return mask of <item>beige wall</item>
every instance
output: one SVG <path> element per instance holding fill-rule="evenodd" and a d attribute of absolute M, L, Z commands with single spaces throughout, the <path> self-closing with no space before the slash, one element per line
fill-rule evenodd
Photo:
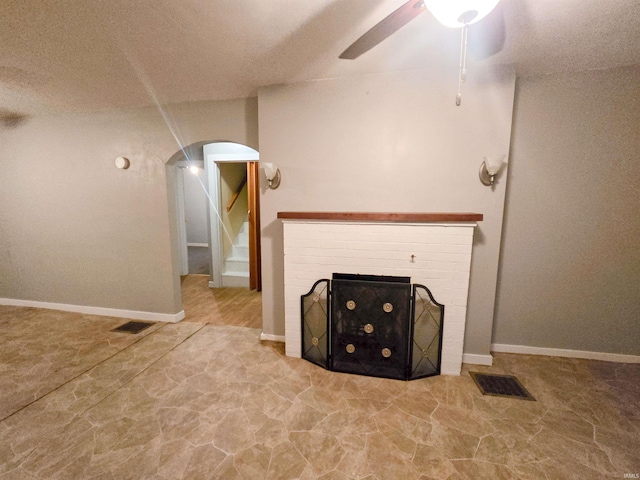
<path fill-rule="evenodd" d="M 511 71 L 476 67 L 464 88 L 463 106 L 455 107 L 457 80 L 456 72 L 446 72 L 439 76 L 420 71 L 364 76 L 270 87 L 259 91 L 260 161 L 277 163 L 282 173 L 282 184 L 277 190 L 263 190 L 261 201 L 263 280 L 263 319 L 265 334 L 284 335 L 283 264 L 282 224 L 276 217 L 278 211 L 296 211 L 477 212 L 485 214 L 475 236 L 465 352 L 483 355 L 489 354 L 506 177 L 502 176 L 494 189 L 483 186 L 478 179 L 478 170 L 484 154 L 508 153 L 515 79 Z"/>
<path fill-rule="evenodd" d="M 636 67 L 518 79 L 511 161 L 494 335 L 493 343 L 626 354 L 640 354 L 640 117 L 640 66 Z"/>
<path fill-rule="evenodd" d="M 166 211 L 173 200 L 168 198 L 164 164 L 179 148 L 174 136 L 178 136 L 184 145 L 200 142 L 222 140 L 243 143 L 257 148 L 257 103 L 255 98 L 229 101 L 192 103 L 172 106 L 165 114 L 174 121 L 172 134 L 159 111 L 152 108 L 90 114 L 70 114 L 32 118 L 23 124 L 0 132 L 0 298 L 4 298 L 163 313 L 175 313 L 181 310 L 179 280 L 171 254 L 172 240 L 170 230 L 175 228 Z M 131 168 L 119 171 L 113 163 L 118 155 L 131 159 Z"/>

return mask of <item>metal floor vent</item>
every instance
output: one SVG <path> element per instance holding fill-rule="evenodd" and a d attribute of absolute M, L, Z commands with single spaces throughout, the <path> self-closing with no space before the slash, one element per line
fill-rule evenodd
<path fill-rule="evenodd" d="M 136 334 L 155 324 L 155 323 L 151 322 L 147 322 L 131 321 L 110 330 L 116 332 L 122 332 Z"/>
<path fill-rule="evenodd" d="M 480 390 L 483 395 L 488 395 L 513 398 L 536 401 L 534 397 L 528 392 L 515 376 L 492 374 L 484 374 L 473 372 L 468 372 Z"/>

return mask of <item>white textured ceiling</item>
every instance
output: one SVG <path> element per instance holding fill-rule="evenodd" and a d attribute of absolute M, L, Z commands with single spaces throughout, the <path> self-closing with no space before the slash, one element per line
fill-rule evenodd
<path fill-rule="evenodd" d="M 175 102 L 234 98 L 255 95 L 259 86 L 364 73 L 421 68 L 454 68 L 458 60 L 459 31 L 444 28 L 426 12 L 357 60 L 338 60 L 338 55 L 357 38 L 406 0 L 1 0 L 0 5 L 0 115 L 5 116 L 64 111 L 84 111 Z M 572 70 L 600 69 L 640 63 L 640 0 L 502 0 L 506 21 L 506 43 L 503 51 L 484 62 L 515 64 L 518 75 L 534 75 Z"/>

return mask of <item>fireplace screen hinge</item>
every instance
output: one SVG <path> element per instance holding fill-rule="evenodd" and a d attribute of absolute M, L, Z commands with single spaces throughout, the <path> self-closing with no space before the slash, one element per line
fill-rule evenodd
<path fill-rule="evenodd" d="M 410 277 L 397 277 L 366 275 L 333 274 L 332 279 L 321 279 L 314 284 L 307 294 L 301 296 L 302 357 L 329 370 L 373 376 L 408 380 L 440 374 L 440 367 L 444 306 L 436 302 L 428 288 L 419 284 L 410 285 Z"/>

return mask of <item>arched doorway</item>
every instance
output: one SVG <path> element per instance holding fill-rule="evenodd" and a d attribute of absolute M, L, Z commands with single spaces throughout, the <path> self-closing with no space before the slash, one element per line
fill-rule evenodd
<path fill-rule="evenodd" d="M 223 202 L 221 182 L 224 176 L 224 170 L 231 166 L 245 168 L 247 178 L 245 187 L 246 203 L 238 202 L 230 208 L 242 211 L 244 207 L 248 225 L 249 274 L 246 287 L 261 291 L 259 204 L 259 153 L 253 148 L 233 142 L 199 142 L 188 146 L 175 153 L 165 165 L 169 206 L 169 223 L 172 245 L 172 263 L 176 278 L 176 291 L 180 296 L 180 279 L 188 273 L 188 244 L 186 236 L 184 205 L 184 184 L 180 182 L 183 175 L 189 176 L 188 168 L 204 167 L 204 175 L 198 175 L 205 180 L 199 182 L 206 196 L 207 221 L 210 268 L 209 288 L 240 286 L 227 281 L 223 275 L 225 264 L 225 252 L 236 233 L 230 222 L 225 222 L 227 202 Z"/>

